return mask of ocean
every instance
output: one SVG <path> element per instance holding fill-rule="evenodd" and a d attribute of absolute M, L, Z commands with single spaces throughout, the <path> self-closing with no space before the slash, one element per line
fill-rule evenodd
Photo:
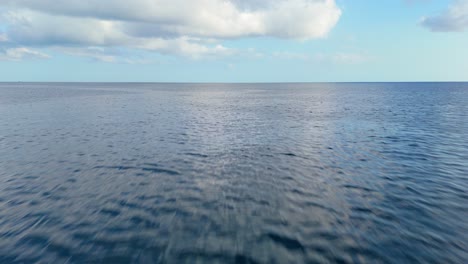
<path fill-rule="evenodd" d="M 0 263 L 434 263 L 466 263 L 468 259 L 468 83 L 329 83 L 223 84 L 117 83 L 0 83 Z"/>

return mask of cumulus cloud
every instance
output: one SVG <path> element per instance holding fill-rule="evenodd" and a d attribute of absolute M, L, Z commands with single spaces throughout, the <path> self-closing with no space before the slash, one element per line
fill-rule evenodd
<path fill-rule="evenodd" d="M 93 18 L 105 20 L 125 22 L 134 22 L 142 24 L 149 24 L 159 33 L 194 36 L 205 36 L 223 38 L 253 36 L 269 36 L 289 38 L 311 39 L 325 36 L 337 22 L 341 13 L 334 0 L 279 0 L 267 1 L 255 0 L 247 5 L 248 1 L 230 0 L 92 0 L 69 0 L 65 1 L 45 0 L 3 0 L 3 5 L 12 8 L 26 8 L 54 15 Z"/>
<path fill-rule="evenodd" d="M 457 0 L 444 12 L 436 16 L 426 17 L 422 19 L 422 25 L 428 28 L 432 31 L 439 32 L 460 32 L 468 29 L 468 0 Z"/>
<path fill-rule="evenodd" d="M 149 50 L 165 54 L 176 54 L 196 58 L 204 56 L 235 54 L 235 51 L 222 45 L 224 40 L 263 36 L 276 38 L 305 40 L 325 37 L 338 22 L 341 12 L 334 0 L 187 0 L 69 0 L 65 1 L 47 0 L 1 0 L 0 9 L 6 10 L 1 17 L 8 28 L 5 37 L 15 43 L 28 46 L 37 46 L 122 47 Z"/>
<path fill-rule="evenodd" d="M 106 46 L 113 45 L 124 44 L 128 37 L 117 29 L 115 22 L 88 18 L 82 18 L 62 16 L 55 16 L 28 10 L 21 10 L 19 11 L 12 11 L 8 12 L 3 16 L 8 25 L 8 36 L 12 41 L 26 45 L 38 45 L 42 46 L 53 45 L 102 45 Z"/>

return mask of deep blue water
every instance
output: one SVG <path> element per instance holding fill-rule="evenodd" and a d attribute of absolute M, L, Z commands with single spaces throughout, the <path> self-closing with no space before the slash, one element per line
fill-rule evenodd
<path fill-rule="evenodd" d="M 364 83 L 342 84 L 55 84 L 4 83 L 0 85 L 0 263 L 336 263 L 468 263 L 468 83 Z"/>

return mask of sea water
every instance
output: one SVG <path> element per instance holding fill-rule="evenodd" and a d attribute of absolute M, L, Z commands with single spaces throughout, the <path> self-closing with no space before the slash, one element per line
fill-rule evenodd
<path fill-rule="evenodd" d="M 364 263 L 467 263 L 468 252 L 468 83 L 213 84 L 76 83 L 1 83 L 0 88 L 0 263 L 306 263 L 325 262 Z"/>

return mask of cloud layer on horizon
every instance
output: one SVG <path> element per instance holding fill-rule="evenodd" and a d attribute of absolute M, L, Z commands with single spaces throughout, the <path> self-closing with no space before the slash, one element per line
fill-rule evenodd
<path fill-rule="evenodd" d="M 233 54 L 237 51 L 222 45 L 223 40 L 253 37 L 267 37 L 304 40 L 322 38 L 326 36 L 337 23 L 341 15 L 341 11 L 333 0 L 191 0 L 71 0 L 65 1 L 47 0 L 3 0 L 0 4 L 0 44 L 9 48 L 45 48 L 74 49 L 83 48 L 87 52 L 76 52 L 84 55 L 89 54 L 89 48 L 99 48 L 99 56 L 107 60 L 106 50 L 116 47 L 152 51 L 162 54 L 173 54 L 191 57 L 220 56 Z"/>

